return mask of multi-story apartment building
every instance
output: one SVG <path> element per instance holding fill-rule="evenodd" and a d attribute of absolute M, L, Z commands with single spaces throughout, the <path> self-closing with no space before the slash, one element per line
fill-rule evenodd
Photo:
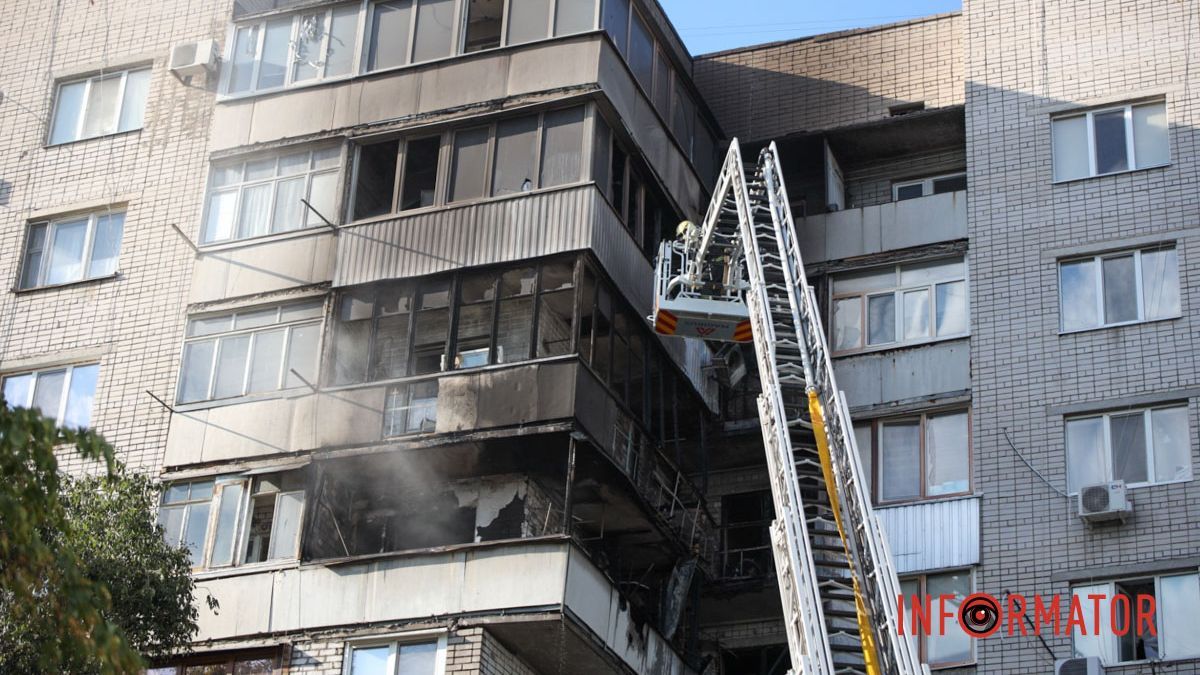
<path fill-rule="evenodd" d="M 1193 46 L 1200 43 L 1200 13 L 1189 2 L 1093 0 L 1062 5 L 968 0 L 962 13 L 691 57 L 657 3 L 646 0 L 166 0 L 157 4 L 32 2 L 0 19 L 16 60 L 1 76 L 5 152 L 0 158 L 1 249 L 0 372 L 5 399 L 105 433 L 129 464 L 166 484 L 160 518 L 169 539 L 191 550 L 201 603 L 194 653 L 156 665 L 155 673 L 527 674 L 597 673 L 767 675 L 789 668 L 766 526 L 772 517 L 755 408 L 756 374 L 738 375 L 739 353 L 655 336 L 648 327 L 654 247 L 682 220 L 702 216 L 723 139 L 739 138 L 748 157 L 772 139 L 779 145 L 806 263 L 824 304 L 837 375 L 851 405 L 858 445 L 906 592 L 939 595 L 1153 594 L 1159 601 L 1157 640 L 1051 634 L 971 640 L 958 633 L 917 638 L 924 661 L 944 672 L 1053 673 L 1055 658 L 1100 655 L 1111 672 L 1195 673 L 1200 663 L 1200 538 L 1196 534 L 1197 388 L 1190 281 L 1198 214 Z M 1087 523 L 1076 514 L 1080 488 L 1124 479 L 1133 508 L 1120 521 Z"/>

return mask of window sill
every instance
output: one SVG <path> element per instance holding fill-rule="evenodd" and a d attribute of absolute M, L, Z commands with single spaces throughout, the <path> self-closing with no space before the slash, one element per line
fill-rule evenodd
<path fill-rule="evenodd" d="M 934 665 L 928 664 L 931 671 L 937 671 L 958 668 L 975 667 L 977 664 L 977 660 L 973 658 L 971 660 L 955 663 L 940 664 Z"/>
<path fill-rule="evenodd" d="M 140 133 L 144 127 L 137 128 L 100 135 L 66 141 L 59 143 L 50 143 L 47 141 L 43 146 L 44 149 L 50 149 L 61 148 L 101 139 L 111 139 L 116 137 Z"/>
<path fill-rule="evenodd" d="M 964 333 L 910 342 L 881 344 L 855 350 L 831 351 L 831 357 L 835 359 L 899 350 L 920 347 L 939 343 L 970 339 L 970 333 Z"/>
<path fill-rule="evenodd" d="M 1195 479 L 1194 475 L 1186 478 L 1176 479 L 1166 481 L 1154 482 L 1146 482 L 1126 484 L 1126 490 L 1137 490 L 1188 483 Z M 1079 492 L 1079 490 L 1068 492 L 1068 496 L 1073 499 L 1078 496 Z"/>
<path fill-rule="evenodd" d="M 1178 320 L 1182 318 L 1182 314 L 1172 316 L 1150 319 L 1144 319 L 1084 328 L 1065 330 L 1061 329 L 1057 331 L 1057 335 L 1062 336 L 1075 335 L 1095 332 L 1118 328 L 1147 325 L 1157 323 Z"/>
<path fill-rule="evenodd" d="M 323 223 L 285 231 L 250 237 L 197 244 L 198 253 L 202 255 L 215 253 L 242 248 L 319 235 L 323 233 L 332 235 L 336 233 Z"/>
<path fill-rule="evenodd" d="M 977 499 L 983 496 L 979 493 L 971 491 L 969 492 L 957 493 L 949 495 L 941 495 L 934 497 L 912 499 L 873 503 L 873 508 L 881 510 L 893 508 L 914 506 L 928 504 L 944 503 L 972 499 Z"/>
<path fill-rule="evenodd" d="M 1163 164 L 1137 168 L 1114 172 L 1063 179 L 1060 180 L 1052 179 L 1051 184 L 1055 186 L 1072 184 L 1099 178 L 1125 175 L 1158 169 L 1164 169 L 1173 166 L 1170 162 Z"/>
<path fill-rule="evenodd" d="M 197 568 L 193 570 L 192 577 L 196 580 L 207 580 L 234 577 L 266 572 L 299 568 L 299 562 L 296 558 L 284 560 L 244 564 L 235 566 L 212 569 L 206 568 Z"/>
<path fill-rule="evenodd" d="M 19 295 L 32 294 L 43 292 L 55 291 L 61 289 L 101 283 L 117 279 L 123 277 L 119 270 L 112 274 L 56 284 L 35 286 L 27 288 L 11 288 L 12 292 Z"/>

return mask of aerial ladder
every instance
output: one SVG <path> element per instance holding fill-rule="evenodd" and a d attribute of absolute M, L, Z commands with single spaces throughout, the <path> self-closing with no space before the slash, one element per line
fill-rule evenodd
<path fill-rule="evenodd" d="M 682 223 L 676 239 L 662 242 L 656 264 L 654 326 L 659 334 L 713 341 L 754 343 L 762 390 L 758 406 L 775 512 L 771 539 L 787 633 L 793 675 L 927 675 L 911 638 L 897 631 L 899 584 L 883 530 L 871 507 L 869 483 L 861 466 L 845 396 L 837 387 L 815 295 L 806 277 L 775 143 L 763 149 L 755 165 L 744 165 L 738 140 L 732 140 L 702 224 Z"/>

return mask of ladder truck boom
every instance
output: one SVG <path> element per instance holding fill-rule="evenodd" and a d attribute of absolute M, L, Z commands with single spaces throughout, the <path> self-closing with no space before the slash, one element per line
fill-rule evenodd
<path fill-rule="evenodd" d="M 732 140 L 702 224 L 682 223 L 676 239 L 662 242 L 656 265 L 654 327 L 659 334 L 713 341 L 753 342 L 762 386 L 758 406 L 775 512 L 771 535 L 793 675 L 927 675 L 911 639 L 897 632 L 899 584 L 884 533 L 870 503 L 869 484 L 860 462 L 845 396 L 837 387 L 815 296 L 807 281 L 775 143 L 762 150 L 756 164 L 744 165 L 738 140 Z"/>

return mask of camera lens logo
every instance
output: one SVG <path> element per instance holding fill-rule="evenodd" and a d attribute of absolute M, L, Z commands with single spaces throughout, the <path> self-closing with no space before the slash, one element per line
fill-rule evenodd
<path fill-rule="evenodd" d="M 959 616 L 959 623 L 963 630 L 970 636 L 974 638 L 985 638 L 995 633 L 999 627 L 1000 605 L 990 594 L 977 593 L 966 597 L 960 607 Z"/>

